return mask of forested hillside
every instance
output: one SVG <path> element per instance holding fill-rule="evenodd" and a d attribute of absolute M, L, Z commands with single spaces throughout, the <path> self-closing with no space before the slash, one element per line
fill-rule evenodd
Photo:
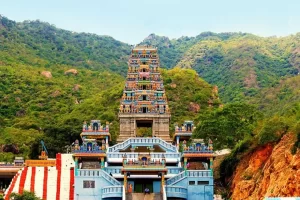
<path fill-rule="evenodd" d="M 293 138 L 289 142 L 288 155 L 299 155 L 300 141 L 300 84 L 300 34 L 279 38 L 273 37 L 265 38 L 243 33 L 222 33 L 218 34 L 207 32 L 194 37 L 184 37 L 177 39 L 170 39 L 152 34 L 141 43 L 157 46 L 161 62 L 161 71 L 172 116 L 170 126 L 172 135 L 175 121 L 181 123 L 185 120 L 195 120 L 196 128 L 193 137 L 213 140 L 215 149 L 229 148 L 234 150 L 221 164 L 220 172 L 222 185 L 230 183 L 231 177 L 237 177 L 235 169 L 243 162 L 245 157 L 261 148 L 274 147 L 285 137 Z M 127 71 L 127 61 L 131 47 L 108 36 L 100 36 L 92 34 L 70 32 L 40 21 L 28 21 L 17 23 L 4 17 L 0 17 L 0 157 L 0 161 L 11 161 L 15 155 L 36 158 L 40 152 L 39 140 L 43 139 L 52 158 L 57 152 L 66 152 L 67 147 L 75 140 L 79 138 L 83 121 L 93 119 L 101 119 L 102 123 L 110 121 L 110 132 L 114 143 L 119 133 L 118 110 Z M 252 174 L 242 174 L 245 180 L 252 178 Z M 230 188 L 223 193 L 231 197 Z"/>
<path fill-rule="evenodd" d="M 4 17 L 0 17 L 0 40 L 1 44 L 0 48 L 1 54 L 1 62 L 8 64 L 13 61 L 17 60 L 25 64 L 27 64 L 42 67 L 48 67 L 54 64 L 70 65 L 78 67 L 96 70 L 105 70 L 109 69 L 119 73 L 125 75 L 127 70 L 127 57 L 132 46 L 118 41 L 109 36 L 99 36 L 94 34 L 82 33 L 78 33 L 56 28 L 55 26 L 45 22 L 38 21 L 25 21 L 21 23 L 17 23 Z M 44 59 L 42 63 L 41 60 L 33 60 L 37 58 Z"/>
<path fill-rule="evenodd" d="M 215 192 L 228 199 L 261 199 L 265 196 L 297 196 L 300 191 L 293 186 L 299 181 L 299 177 L 291 175 L 287 179 L 287 174 L 295 174 L 299 165 L 300 145 L 300 74 L 300 33 L 285 37 L 275 37 L 263 38 L 251 34 L 233 33 L 203 33 L 195 37 L 184 37 L 172 40 L 152 34 L 144 40 L 143 44 L 152 44 L 157 45 L 161 53 L 162 66 L 168 68 L 176 67 L 193 69 L 208 83 L 219 86 L 220 98 L 224 104 L 222 108 L 204 111 L 197 115 L 197 126 L 193 136 L 197 138 L 213 138 L 215 149 L 229 148 L 233 151 L 222 161 L 220 166 L 216 166 L 215 184 L 222 187 L 216 187 Z"/>
<path fill-rule="evenodd" d="M 83 120 L 101 119 L 102 123 L 109 122 L 111 127 L 110 131 L 114 143 L 117 137 L 119 127 L 117 115 L 120 101 L 125 82 L 124 74 L 127 68 L 126 62 L 129 55 L 130 46 L 107 37 L 85 34 L 72 33 L 38 21 L 17 23 L 2 17 L 0 32 L 0 124 L 0 153 L 1 161 L 11 161 L 15 155 L 36 158 L 40 151 L 39 141 L 43 138 L 52 157 L 58 152 L 65 152 L 68 145 L 78 138 L 81 131 Z M 170 70 L 162 70 L 163 77 L 172 115 L 172 124 L 188 119 L 196 119 L 199 113 L 209 109 L 219 108 L 220 102 L 217 92 L 213 90 L 213 87 L 199 77 L 194 70 L 177 68 Z M 86 45 L 92 48 L 87 51 Z"/>
<path fill-rule="evenodd" d="M 282 78 L 295 76 L 299 74 L 300 68 L 300 33 L 293 35 L 279 38 L 275 37 L 264 38 L 249 34 L 235 33 L 222 33 L 218 34 L 206 32 L 194 37 L 185 37 L 171 40 L 166 37 L 162 37 L 152 34 L 142 42 L 144 43 L 157 45 L 161 53 L 162 66 L 168 68 L 176 66 L 183 68 L 191 68 L 196 70 L 199 76 L 211 84 L 218 86 L 221 98 L 225 102 L 240 102 L 247 101 L 258 94 L 261 89 L 277 86 Z"/>

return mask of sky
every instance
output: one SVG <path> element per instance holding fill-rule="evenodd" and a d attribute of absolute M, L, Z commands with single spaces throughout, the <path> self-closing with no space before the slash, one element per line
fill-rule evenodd
<path fill-rule="evenodd" d="M 118 40 L 131 44 L 136 44 L 140 42 L 150 34 L 154 33 L 161 36 L 166 36 L 170 38 L 178 38 L 182 36 L 194 36 L 206 31 L 219 32 L 243 32 L 252 33 L 261 36 L 284 36 L 300 32 L 300 0 L 209 0 L 100 0 L 5 0 L 0 0 L 0 14 L 12 20 L 19 22 L 26 20 L 40 20 L 54 25 L 59 28 L 77 32 L 85 32 L 111 36 Z"/>

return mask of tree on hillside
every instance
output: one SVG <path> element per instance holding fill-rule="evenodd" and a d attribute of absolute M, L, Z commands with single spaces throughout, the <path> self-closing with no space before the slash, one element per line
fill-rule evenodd
<path fill-rule="evenodd" d="M 34 194 L 34 193 L 26 191 L 23 191 L 23 194 L 12 193 L 10 196 L 11 199 L 18 200 L 42 200 Z"/>
<path fill-rule="evenodd" d="M 238 142 L 246 137 L 250 137 L 256 125 L 257 121 L 261 118 L 262 114 L 258 111 L 256 107 L 252 105 L 241 103 L 235 103 L 227 105 L 222 109 L 215 110 L 204 114 L 200 116 L 198 120 L 199 122 L 195 131 L 194 136 L 196 138 L 212 139 L 214 143 L 215 149 L 228 148 L 233 148 Z"/>

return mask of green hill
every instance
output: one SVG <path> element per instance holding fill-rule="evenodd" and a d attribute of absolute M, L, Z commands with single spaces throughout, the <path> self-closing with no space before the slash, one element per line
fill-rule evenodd
<path fill-rule="evenodd" d="M 38 21 L 28 21 L 17 23 L 4 17 L 0 17 L 0 146 L 0 156 L 2 160 L 10 160 L 16 154 L 35 158 L 39 152 L 39 140 L 43 138 L 52 156 L 57 152 L 66 151 L 65 147 L 79 137 L 83 120 L 98 119 L 111 122 L 111 132 L 114 143 L 117 137 L 119 127 L 117 115 L 120 100 L 125 82 L 125 76 L 127 69 L 127 60 L 131 46 L 115 40 L 111 37 L 82 33 L 75 33 L 57 28 L 50 24 Z M 195 137 L 210 138 L 218 140 L 215 144 L 217 148 L 227 147 L 231 148 L 245 138 L 253 137 L 262 120 L 266 124 L 276 114 L 287 116 L 285 112 L 292 112 L 296 108 L 299 101 L 299 78 L 298 74 L 300 61 L 299 54 L 299 34 L 281 38 L 261 38 L 250 34 L 234 33 L 224 33 L 218 34 L 207 32 L 194 37 L 184 37 L 174 40 L 152 34 L 141 43 L 148 44 L 153 44 L 158 47 L 162 68 L 168 68 L 161 70 L 172 115 L 171 122 L 171 131 L 175 122 L 181 122 L 187 119 L 198 121 Z M 257 108 L 263 109 L 268 118 L 264 120 L 262 115 Z M 226 103 L 223 108 L 221 102 L 224 98 Z M 293 124 L 298 118 L 294 117 Z M 220 100 L 218 93 L 218 87 L 220 92 Z M 247 102 L 254 105 L 248 106 Z M 296 114 L 290 113 L 289 117 Z"/>
<path fill-rule="evenodd" d="M 58 152 L 65 152 L 68 145 L 78 138 L 82 128 L 83 120 L 100 119 L 111 123 L 111 134 L 114 143 L 117 137 L 119 127 L 117 115 L 120 101 L 125 83 L 124 73 L 128 70 L 126 62 L 130 50 L 130 46 L 117 41 L 110 37 L 87 34 L 80 34 L 58 29 L 51 25 L 38 21 L 17 23 L 1 16 L 0 37 L 0 137 L 0 161 L 12 160 L 15 155 L 36 158 L 39 153 L 39 141 L 43 138 L 52 157 Z M 194 70 L 176 68 L 171 70 L 162 70 L 168 99 L 170 104 L 170 109 L 173 114 L 171 128 L 175 122 L 181 122 L 186 119 L 195 119 L 200 111 L 208 110 L 208 101 L 214 107 L 218 107 L 220 103 L 217 94 L 210 85 L 198 77 Z"/>
<path fill-rule="evenodd" d="M 54 64 L 61 64 L 96 70 L 106 70 L 108 69 L 125 75 L 127 70 L 127 60 L 131 47 L 130 45 L 120 42 L 108 36 L 99 36 L 94 34 L 82 33 L 77 33 L 57 28 L 53 25 L 39 21 L 26 21 L 19 23 L 17 23 L 4 17 L 0 16 L 0 40 L 1 44 L 0 49 L 2 56 L 0 58 L 2 63 L 8 64 L 16 59 L 26 64 L 43 67 L 48 67 Z M 36 58 L 43 59 L 44 62 L 42 62 Z"/>
<path fill-rule="evenodd" d="M 264 38 L 249 34 L 235 33 L 222 33 L 218 34 L 207 32 L 194 37 L 185 37 L 171 40 L 166 37 L 162 37 L 152 34 L 142 42 L 144 43 L 157 45 L 161 53 L 162 66 L 168 68 L 176 66 L 183 68 L 190 68 L 195 69 L 202 78 L 211 84 L 218 86 L 221 98 L 225 102 L 240 102 L 249 100 L 262 89 L 272 87 L 278 84 L 282 78 L 294 76 L 298 74 L 300 70 L 300 33 L 285 37 L 272 37 Z"/>
<path fill-rule="evenodd" d="M 297 76 L 284 79 L 280 80 L 280 83 L 273 87 L 271 87 L 263 89 L 255 96 L 250 100 L 250 103 L 259 105 L 260 109 L 264 110 L 265 114 L 265 115 L 269 116 L 275 113 L 277 113 L 281 115 L 292 109 L 295 105 L 296 104 L 300 102 L 300 75 L 297 75 Z"/>

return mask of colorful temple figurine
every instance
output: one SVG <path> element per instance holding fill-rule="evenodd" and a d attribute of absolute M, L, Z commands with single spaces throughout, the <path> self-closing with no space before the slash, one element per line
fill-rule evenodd
<path fill-rule="evenodd" d="M 180 126 L 178 126 L 177 122 L 175 125 L 175 132 L 173 138 L 173 142 L 176 144 L 177 148 L 178 150 L 180 142 L 187 141 L 189 141 L 191 139 L 193 131 L 194 131 L 195 127 L 193 121 L 184 121 L 184 123 Z M 188 148 L 187 146 L 186 148 Z"/>
<path fill-rule="evenodd" d="M 209 139 L 209 145 L 208 149 L 211 151 L 213 151 L 213 143 L 211 139 Z"/>

